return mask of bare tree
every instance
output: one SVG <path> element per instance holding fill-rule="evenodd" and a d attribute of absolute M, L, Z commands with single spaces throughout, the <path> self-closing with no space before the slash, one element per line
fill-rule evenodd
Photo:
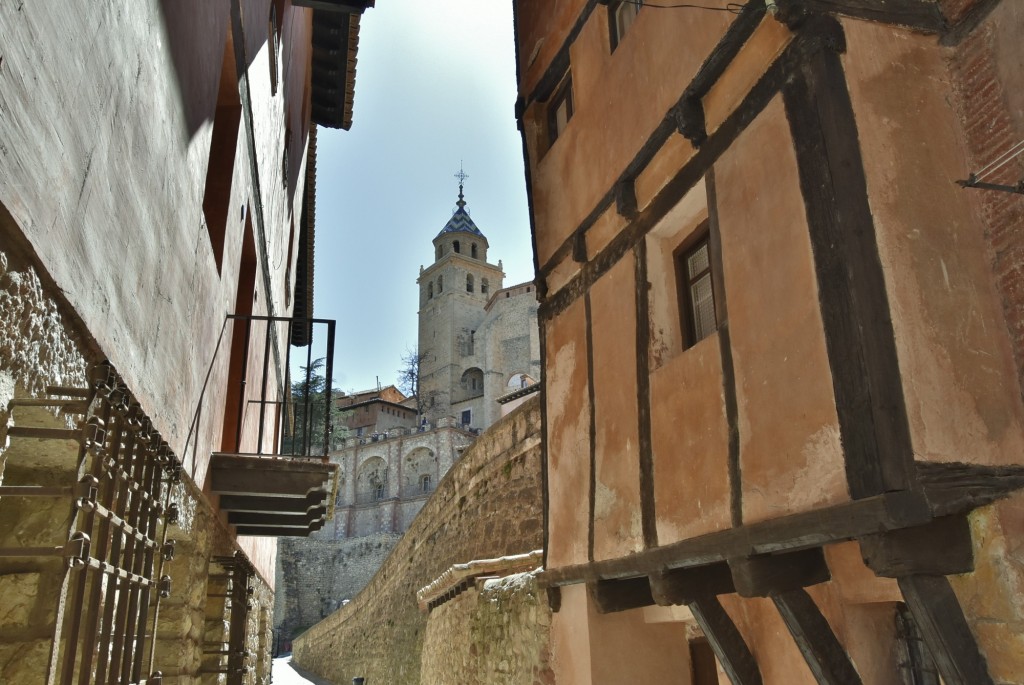
<path fill-rule="evenodd" d="M 406 350 L 401 357 L 402 366 L 398 371 L 398 386 L 400 390 L 408 396 L 418 398 L 419 390 L 420 368 L 420 364 L 426 357 L 426 353 L 420 353 L 417 347 Z"/>

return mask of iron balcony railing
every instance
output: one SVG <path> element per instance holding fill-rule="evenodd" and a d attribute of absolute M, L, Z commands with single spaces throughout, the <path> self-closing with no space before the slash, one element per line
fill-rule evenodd
<path fill-rule="evenodd" d="M 232 358 L 241 360 L 241 369 L 233 369 L 232 376 L 236 378 L 238 398 L 234 419 L 234 453 L 240 454 L 306 457 L 314 456 L 325 457 L 331 449 L 332 421 L 332 382 L 336 321 L 328 319 L 301 319 L 235 314 L 228 317 L 234 324 L 234 339 L 241 335 L 240 349 L 233 344 Z M 306 359 L 298 380 L 292 378 L 292 340 L 299 327 L 305 327 Z M 249 388 L 251 347 L 254 342 L 263 346 L 258 393 Z M 258 412 L 255 446 L 251 444 L 251 434 L 246 433 L 246 417 L 253 411 Z M 273 448 L 266 448 L 264 439 L 268 432 L 277 429 Z M 319 330 L 326 338 L 321 347 L 316 334 Z M 313 348 L 322 349 L 323 356 L 314 358 Z M 281 342 L 285 348 L 284 359 L 280 353 Z"/>

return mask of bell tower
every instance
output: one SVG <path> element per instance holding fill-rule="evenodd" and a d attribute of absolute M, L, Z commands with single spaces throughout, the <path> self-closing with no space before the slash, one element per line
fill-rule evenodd
<path fill-rule="evenodd" d="M 487 262 L 488 241 L 470 216 L 464 193 L 464 184 L 468 176 L 461 169 L 455 176 L 459 182 L 458 200 L 452 216 L 433 240 L 434 262 L 426 268 L 421 267 L 418 282 L 420 292 L 418 348 L 420 356 L 419 400 L 422 414 L 431 422 L 450 416 L 468 427 L 483 427 L 484 364 L 483 351 L 476 338 L 477 332 L 486 315 L 485 306 L 493 294 L 502 288 L 504 275 L 500 260 L 496 266 Z"/>

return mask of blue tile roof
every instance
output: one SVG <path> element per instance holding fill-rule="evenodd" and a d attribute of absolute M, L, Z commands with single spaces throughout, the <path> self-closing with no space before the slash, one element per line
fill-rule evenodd
<path fill-rule="evenodd" d="M 485 237 L 470 216 L 465 207 L 466 205 L 463 194 L 461 184 L 457 208 L 450 219 L 438 234 L 438 236 L 448 233 L 462 232 Z"/>

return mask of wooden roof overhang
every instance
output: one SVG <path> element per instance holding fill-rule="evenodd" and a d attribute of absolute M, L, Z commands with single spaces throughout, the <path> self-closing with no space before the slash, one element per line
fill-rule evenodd
<path fill-rule="evenodd" d="M 227 512 L 228 522 L 236 527 L 237 535 L 264 536 L 295 536 L 304 537 L 323 527 L 330 515 L 331 497 L 338 471 L 338 465 L 327 460 L 283 457 L 259 457 L 247 454 L 213 453 L 211 464 L 211 491 L 220 495 L 220 509 Z"/>
<path fill-rule="evenodd" d="M 351 128 L 360 18 L 361 13 L 374 5 L 374 0 L 297 0 L 294 4 L 313 8 L 312 65 L 312 120 L 316 125 L 347 130 Z"/>

